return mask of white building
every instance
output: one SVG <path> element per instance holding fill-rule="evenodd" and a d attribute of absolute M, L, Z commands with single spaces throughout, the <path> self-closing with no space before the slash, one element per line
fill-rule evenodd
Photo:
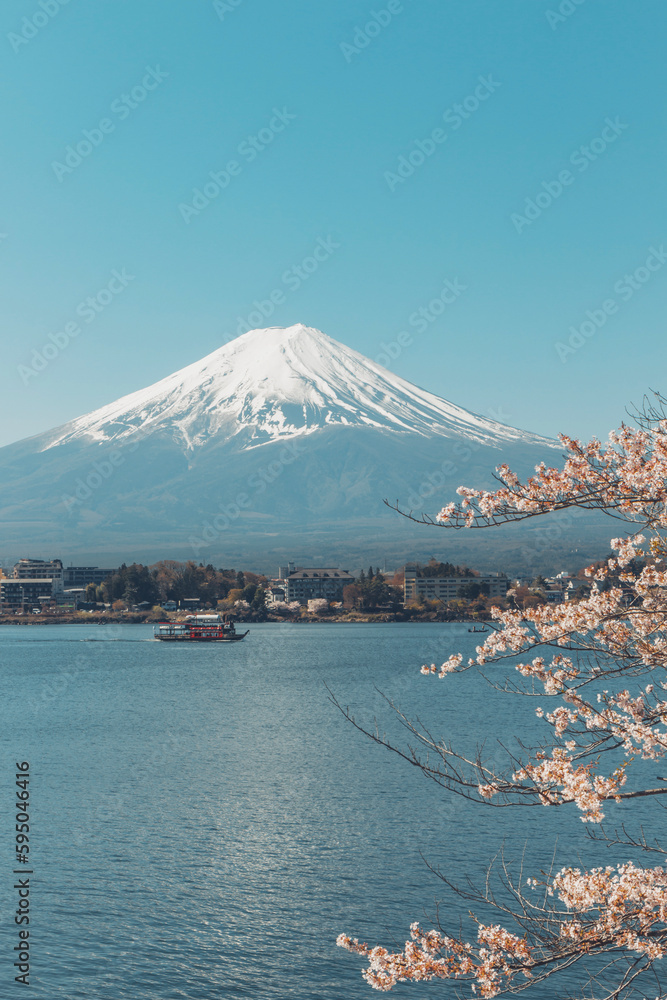
<path fill-rule="evenodd" d="M 68 589 L 81 587 L 85 588 L 88 584 L 93 583 L 98 586 L 102 584 L 107 578 L 113 574 L 114 570 L 95 567 L 84 567 L 70 566 L 64 568 L 64 584 Z"/>
<path fill-rule="evenodd" d="M 346 571 L 336 568 L 299 568 L 288 576 L 286 582 L 286 598 L 288 602 L 298 601 L 302 604 L 306 604 L 308 600 L 320 598 L 330 601 L 341 601 L 343 597 L 343 590 L 345 586 L 354 582 L 354 577 Z"/>
<path fill-rule="evenodd" d="M 507 576 L 500 574 L 482 576 L 460 577 L 448 577 L 420 576 L 418 569 L 410 569 L 406 567 L 404 578 L 404 599 L 405 603 L 422 597 L 426 600 L 440 600 L 444 602 L 456 599 L 459 595 L 459 589 L 470 584 L 479 584 L 482 594 L 491 597 L 505 597 L 510 584 Z"/>
<path fill-rule="evenodd" d="M 266 604 L 268 605 L 285 602 L 286 596 L 285 586 L 272 586 L 266 589 Z"/>
<path fill-rule="evenodd" d="M 52 592 L 53 596 L 64 593 L 64 574 L 62 561 L 58 559 L 49 561 L 27 558 L 22 558 L 14 566 L 11 579 L 18 580 L 30 580 L 34 581 L 48 579 L 52 580 Z"/>

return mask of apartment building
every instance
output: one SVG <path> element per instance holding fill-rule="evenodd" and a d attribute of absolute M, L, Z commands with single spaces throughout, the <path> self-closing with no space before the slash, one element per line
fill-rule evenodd
<path fill-rule="evenodd" d="M 84 588 L 91 583 L 100 586 L 115 570 L 96 567 L 83 567 L 71 566 L 64 568 L 64 582 L 65 588 Z"/>
<path fill-rule="evenodd" d="M 455 599 L 459 596 L 459 589 L 469 584 L 478 584 L 485 595 L 491 597 L 505 597 L 510 585 L 510 581 L 506 575 L 500 573 L 481 576 L 463 577 L 449 577 L 419 576 L 419 570 L 406 567 L 404 578 L 404 598 L 405 604 L 422 596 L 425 600 L 439 600 L 446 602 Z"/>
<path fill-rule="evenodd" d="M 295 601 L 305 604 L 311 599 L 321 598 L 331 601 L 343 601 L 343 588 L 348 584 L 354 583 L 354 578 L 349 572 L 335 568 L 299 568 L 287 576 L 285 581 L 286 589 L 286 598 L 288 602 Z"/>
<path fill-rule="evenodd" d="M 39 608 L 53 599 L 53 581 L 51 577 L 38 579 L 18 578 L 5 578 L 0 581 L 0 611 L 4 613 Z"/>
<path fill-rule="evenodd" d="M 13 566 L 12 579 L 26 581 L 41 581 L 49 578 L 52 582 L 52 594 L 62 593 L 64 589 L 64 577 L 62 560 L 58 559 L 48 561 L 40 559 L 22 558 Z"/>

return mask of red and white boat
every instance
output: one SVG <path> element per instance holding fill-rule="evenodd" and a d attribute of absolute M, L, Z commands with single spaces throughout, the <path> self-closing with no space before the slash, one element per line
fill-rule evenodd
<path fill-rule="evenodd" d="M 240 641 L 248 634 L 248 629 L 244 632 L 237 632 L 234 623 L 218 615 L 193 615 L 188 617 L 182 622 L 160 622 L 154 628 L 154 638 L 163 641 L 181 642 Z"/>

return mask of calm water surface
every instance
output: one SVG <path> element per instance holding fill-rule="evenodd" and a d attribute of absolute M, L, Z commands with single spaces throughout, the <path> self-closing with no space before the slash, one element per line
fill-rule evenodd
<path fill-rule="evenodd" d="M 483 876 L 489 859 L 504 840 L 507 857 L 517 860 L 526 849 L 526 867 L 535 873 L 549 862 L 556 838 L 563 857 L 592 856 L 582 823 L 568 810 L 493 810 L 444 796 L 413 767 L 356 732 L 331 703 L 325 684 L 367 725 L 374 719 L 398 741 L 408 741 L 378 689 L 439 736 L 469 747 L 486 739 L 489 756 L 500 754 L 495 739 L 538 730 L 532 703 L 497 693 L 472 673 L 442 681 L 421 677 L 419 667 L 459 650 L 469 654 L 479 640 L 458 624 L 254 626 L 244 643 L 183 648 L 152 642 L 152 628 L 141 626 L 13 626 L 0 629 L 3 680 L 0 836 L 0 971 L 2 996 L 14 996 L 15 893 L 12 889 L 14 761 L 31 763 L 31 986 L 20 995 L 38 998 L 294 998 L 332 1000 L 378 996 L 360 977 L 361 962 L 334 945 L 340 931 L 391 947 L 405 941 L 411 920 L 426 922 L 440 900 L 453 929 L 467 910 L 426 867 L 421 854 L 449 876 Z M 395 989 L 393 996 L 450 996 L 443 984 Z M 615 821 L 628 818 L 618 806 Z"/>

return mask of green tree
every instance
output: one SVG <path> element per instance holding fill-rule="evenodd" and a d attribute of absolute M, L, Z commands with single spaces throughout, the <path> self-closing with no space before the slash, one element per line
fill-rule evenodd
<path fill-rule="evenodd" d="M 372 611 L 379 607 L 389 606 L 394 610 L 398 604 L 400 599 L 398 591 L 386 583 L 380 573 L 368 579 L 360 579 L 357 588 L 362 609 Z"/>
<path fill-rule="evenodd" d="M 490 591 L 489 585 L 486 583 L 480 583 L 473 581 L 460 586 L 457 591 L 457 596 L 460 597 L 471 600 L 477 599 L 480 595 L 488 595 Z"/>
<path fill-rule="evenodd" d="M 263 613 L 266 609 L 266 591 L 261 587 L 257 587 L 251 603 L 252 612 Z"/>
<path fill-rule="evenodd" d="M 432 557 L 426 566 L 417 566 L 418 577 L 473 577 L 474 573 L 470 568 L 453 564 L 448 562 L 439 562 Z"/>

